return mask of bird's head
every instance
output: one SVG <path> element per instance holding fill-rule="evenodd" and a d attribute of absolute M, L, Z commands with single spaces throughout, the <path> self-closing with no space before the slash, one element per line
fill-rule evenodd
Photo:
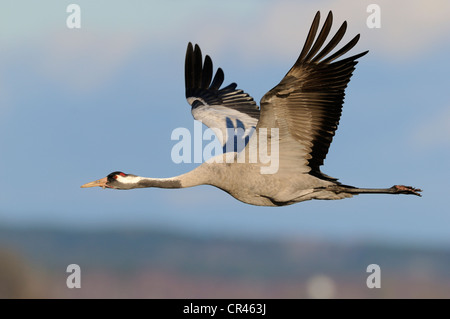
<path fill-rule="evenodd" d="M 131 189 L 136 184 L 136 180 L 137 176 L 136 175 L 128 174 L 118 171 L 116 171 L 109 174 L 108 176 L 98 180 L 82 185 L 81 188 L 96 187 L 96 186 L 104 188 L 121 189 Z"/>

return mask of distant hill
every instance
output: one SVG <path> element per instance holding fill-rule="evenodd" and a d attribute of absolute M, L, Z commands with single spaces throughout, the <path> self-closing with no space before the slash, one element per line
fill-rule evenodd
<path fill-rule="evenodd" d="M 349 288 L 336 293 L 337 297 L 357 296 L 376 297 L 395 297 L 391 294 L 401 294 L 403 287 L 410 287 L 402 295 L 414 297 L 410 285 L 418 285 L 415 296 L 450 297 L 450 250 L 437 250 L 415 249 L 411 247 L 391 247 L 373 244 L 357 244 L 353 245 L 302 240 L 256 240 L 237 238 L 213 238 L 153 230 L 74 231 L 45 229 L 6 229 L 0 229 L 0 249 L 14 252 L 34 271 L 40 273 L 48 288 L 44 296 L 52 297 L 56 290 L 64 297 L 79 297 L 65 287 L 66 266 L 73 263 L 80 265 L 85 279 L 91 275 L 93 283 L 102 274 L 120 287 L 128 285 L 124 278 L 135 280 L 140 276 L 163 280 L 158 285 L 173 288 L 173 295 L 167 292 L 168 297 L 184 297 L 180 287 L 177 291 L 176 282 L 195 286 L 201 282 L 213 292 L 191 290 L 198 297 L 214 296 L 221 288 L 233 283 L 236 287 L 245 282 L 245 297 L 266 296 L 266 287 L 279 287 L 281 297 L 293 298 L 306 296 L 305 286 L 310 278 L 322 274 L 333 279 L 336 285 Z M 366 271 L 367 266 L 374 263 L 380 265 L 384 287 L 378 291 L 368 289 L 365 283 L 368 275 Z M 299 291 L 286 292 L 286 285 L 297 284 Z M 231 295 L 244 292 L 242 286 L 236 293 L 230 288 L 224 292 Z M 425 295 L 421 294 L 427 285 L 432 288 Z M 84 297 L 92 297 L 86 290 L 81 289 Z M 147 290 L 143 288 L 143 296 L 148 297 Z M 269 297 L 279 296 L 270 291 Z M 190 292 L 187 288 L 184 294 L 188 297 Z M 104 293 L 109 297 L 107 288 Z M 214 283 L 210 288 L 208 283 Z"/>

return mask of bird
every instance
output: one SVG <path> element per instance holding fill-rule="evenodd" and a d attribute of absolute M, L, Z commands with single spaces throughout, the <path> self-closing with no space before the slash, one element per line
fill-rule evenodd
<path fill-rule="evenodd" d="M 321 169 L 340 121 L 346 88 L 358 62 L 368 51 L 339 59 L 356 45 L 360 38 L 359 34 L 330 54 L 342 42 L 348 23 L 344 21 L 331 39 L 327 41 L 333 22 L 333 14 L 330 10 L 320 29 L 320 10 L 315 15 L 299 57 L 280 82 L 263 96 L 259 107 L 249 94 L 238 88 L 235 82 L 223 87 L 224 71 L 219 67 L 213 77 L 213 66 L 211 58 L 207 55 L 203 59 L 200 47 L 189 42 L 185 58 L 185 92 L 193 117 L 213 130 L 226 151 L 205 161 L 187 173 L 172 178 L 151 178 L 115 171 L 101 179 L 82 185 L 81 188 L 98 187 L 122 190 L 153 187 L 162 188 L 184 188 L 202 185 L 209 185 L 219 188 L 243 203 L 259 206 L 279 207 L 309 200 L 333 200 L 349 198 L 359 194 L 407 194 L 421 196 L 422 190 L 411 186 L 397 185 L 387 188 L 360 188 L 340 183 L 337 179 L 322 173 Z M 241 139 L 245 140 L 245 146 L 240 150 L 226 148 L 227 141 L 236 139 L 232 132 L 241 127 Z M 265 147 L 268 155 L 268 143 L 271 147 L 270 156 L 276 163 L 271 170 L 266 158 L 256 149 Z"/>

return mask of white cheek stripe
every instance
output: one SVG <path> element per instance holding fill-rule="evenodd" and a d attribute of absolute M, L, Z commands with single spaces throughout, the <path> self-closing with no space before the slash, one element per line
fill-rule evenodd
<path fill-rule="evenodd" d="M 144 178 L 137 176 L 128 176 L 124 177 L 119 175 L 115 175 L 117 176 L 117 181 L 124 184 L 135 184 L 142 180 Z"/>

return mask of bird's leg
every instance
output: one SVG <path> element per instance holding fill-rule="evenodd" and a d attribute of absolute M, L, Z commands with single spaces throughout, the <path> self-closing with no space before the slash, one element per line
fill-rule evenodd
<path fill-rule="evenodd" d="M 350 186 L 342 185 L 338 185 L 330 187 L 338 193 L 363 194 L 365 193 L 370 194 L 410 194 L 415 195 L 421 197 L 420 192 L 423 190 L 414 187 L 401 185 L 395 185 L 389 188 L 359 188 Z"/>

